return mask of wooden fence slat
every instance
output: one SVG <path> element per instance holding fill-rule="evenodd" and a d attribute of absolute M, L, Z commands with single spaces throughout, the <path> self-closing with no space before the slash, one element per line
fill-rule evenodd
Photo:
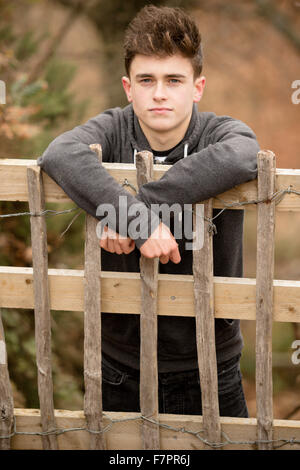
<path fill-rule="evenodd" d="M 47 228 L 44 216 L 30 216 L 33 269 L 34 299 L 36 357 L 38 378 L 38 390 L 40 403 L 42 428 L 43 432 L 53 431 L 56 427 L 54 414 L 53 389 L 51 359 L 51 323 L 49 293 L 48 276 Z M 45 208 L 45 203 L 41 171 L 39 167 L 28 167 L 27 172 L 29 203 L 30 212 L 40 214 Z M 43 445 L 45 450 L 57 450 L 57 440 L 56 435 L 43 435 Z"/>
<path fill-rule="evenodd" d="M 274 256 L 275 208 L 275 202 L 258 204 L 257 215 L 257 252 L 256 295 L 256 392 L 257 414 L 258 429 L 257 431 L 259 440 L 271 440 L 273 432 L 272 428 L 273 416 L 272 373 L 272 332 L 273 310 L 273 288 L 274 266 Z M 272 152 L 271 151 L 258 153 L 258 197 L 261 199 L 269 198 L 275 189 L 275 156 Z M 272 443 L 259 443 L 259 449 L 263 450 L 272 449 Z"/>
<path fill-rule="evenodd" d="M 101 340 L 101 250 L 97 236 L 96 229 L 98 221 L 90 215 L 86 213 L 85 257 L 84 292 L 84 381 L 85 385 L 84 404 L 84 411 L 87 422 L 87 426 L 90 431 L 96 431 L 96 433 L 90 433 L 90 450 L 103 450 L 106 448 L 105 437 L 101 432 L 103 428 L 102 405 L 102 391 Z M 97 153 L 100 161 L 102 161 L 101 145 L 93 144 L 90 148 Z"/>
<path fill-rule="evenodd" d="M 141 290 L 141 305 L 140 328 L 141 345 L 140 354 L 140 404 L 142 416 L 153 419 L 158 423 L 158 377 L 157 354 L 157 300 L 158 278 L 158 258 L 148 259 L 141 255 L 140 262 Z M 137 153 L 136 157 L 137 177 L 138 187 L 153 179 L 153 157 L 152 153 L 145 151 Z M 146 450 L 155 450 L 160 448 L 159 426 L 151 422 L 143 420 L 142 427 L 142 432 L 143 448 Z"/>
<path fill-rule="evenodd" d="M 4 438 L 4 436 L 10 436 L 13 429 L 14 415 L 14 407 L 12 390 L 10 382 L 8 369 L 7 364 L 7 358 L 5 338 L 4 331 L 1 314 L 1 308 L 0 311 L 0 410 L 1 414 L 0 419 L 0 450 L 10 450 L 10 437 Z"/>
<path fill-rule="evenodd" d="M 213 255 L 212 232 L 208 230 L 208 219 L 212 219 L 212 199 L 204 202 L 204 219 L 197 213 L 196 209 L 197 205 L 193 205 L 193 221 L 195 237 L 193 244 L 193 265 L 194 287 L 194 299 L 195 307 L 197 348 L 202 402 L 203 425 L 206 439 L 210 442 L 221 442 L 221 432 L 219 412 L 217 367 L 215 341 L 214 300 L 213 275 Z M 203 246 L 201 249 L 201 232 L 204 223 L 204 229 Z"/>

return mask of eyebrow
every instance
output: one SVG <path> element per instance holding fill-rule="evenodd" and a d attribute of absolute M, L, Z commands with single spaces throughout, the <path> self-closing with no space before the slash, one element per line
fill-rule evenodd
<path fill-rule="evenodd" d="M 186 75 L 175 73 L 173 74 L 168 74 L 164 76 L 167 78 L 186 78 Z M 141 74 L 137 74 L 136 77 L 137 79 L 142 78 L 150 77 L 154 77 L 154 74 L 148 73 L 143 73 Z"/>

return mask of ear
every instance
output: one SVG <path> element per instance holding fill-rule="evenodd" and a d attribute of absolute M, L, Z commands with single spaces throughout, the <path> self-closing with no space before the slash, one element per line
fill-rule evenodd
<path fill-rule="evenodd" d="M 128 100 L 128 102 L 132 102 L 131 89 L 131 85 L 130 80 L 127 76 L 123 76 L 125 77 L 122 77 L 122 84 Z"/>
<path fill-rule="evenodd" d="M 194 83 L 194 102 L 199 102 L 201 99 L 203 94 L 206 81 L 205 77 L 203 76 L 197 77 Z"/>

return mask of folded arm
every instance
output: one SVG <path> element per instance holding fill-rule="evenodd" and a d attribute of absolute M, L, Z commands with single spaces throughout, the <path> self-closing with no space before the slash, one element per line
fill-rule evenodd
<path fill-rule="evenodd" d="M 141 187 L 137 197 L 149 207 L 152 203 L 161 204 L 169 204 L 178 203 L 182 205 L 195 203 L 219 195 L 235 186 L 251 180 L 257 178 L 257 155 L 259 148 L 255 135 L 248 126 L 241 122 L 225 117 L 206 137 L 207 145 L 202 149 L 175 163 L 163 176 L 160 180 L 147 183 Z"/>
<path fill-rule="evenodd" d="M 98 211 L 99 205 L 103 207 L 113 207 L 112 218 L 106 217 L 106 224 L 102 229 L 102 237 L 99 245 L 104 249 L 113 253 L 128 254 L 137 246 L 145 257 L 151 258 L 159 257 L 161 262 L 166 262 L 170 260 L 177 263 L 180 261 L 178 246 L 169 229 L 161 224 L 158 216 L 116 182 L 99 161 L 97 154 L 90 149 L 89 144 L 100 143 L 102 149 L 103 161 L 108 161 L 112 152 L 109 136 L 104 128 L 110 127 L 104 122 L 110 116 L 102 116 L 102 123 L 96 118 L 92 119 L 85 124 L 63 134 L 55 139 L 48 147 L 42 156 L 38 159 L 38 163 L 41 167 L 66 193 L 77 205 L 99 220 L 103 220 Z M 139 234 L 132 239 L 128 236 L 131 222 L 136 226 L 135 220 L 139 217 Z M 126 219 L 126 224 L 121 227 L 119 223 L 120 212 L 122 220 Z M 120 206 L 120 197 L 122 197 L 122 206 Z"/>
<path fill-rule="evenodd" d="M 48 147 L 42 156 L 38 159 L 38 163 L 41 167 L 66 193 L 77 205 L 99 220 L 105 218 L 96 211 L 100 206 L 113 208 L 107 219 L 109 227 L 127 237 L 127 230 L 131 222 L 140 216 L 140 231 L 135 241 L 139 249 L 159 224 L 159 218 L 146 207 L 144 203 L 138 200 L 122 187 L 107 171 L 99 161 L 97 155 L 89 148 L 89 144 L 100 143 L 103 155 L 103 161 L 109 161 L 111 153 L 111 141 L 105 130 L 107 124 L 102 120 L 109 119 L 109 115 L 100 121 L 96 118 L 92 119 L 85 124 L 63 134 L 56 138 Z M 119 225 L 119 220 L 126 218 L 126 227 Z"/>

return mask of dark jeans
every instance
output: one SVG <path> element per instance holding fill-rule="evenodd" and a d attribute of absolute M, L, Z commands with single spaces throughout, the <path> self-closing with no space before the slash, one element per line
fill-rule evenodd
<path fill-rule="evenodd" d="M 192 371 L 159 373 L 159 413 L 202 415 L 202 407 L 199 374 L 197 370 L 190 370 Z M 130 369 L 111 360 L 103 356 L 102 363 L 102 377 L 103 411 L 117 411 L 140 412 L 139 395 L 139 371 Z M 240 360 L 240 354 L 218 366 L 219 407 L 221 416 L 240 417 L 248 417 L 248 412 L 242 385 L 240 368 L 239 364 Z"/>

